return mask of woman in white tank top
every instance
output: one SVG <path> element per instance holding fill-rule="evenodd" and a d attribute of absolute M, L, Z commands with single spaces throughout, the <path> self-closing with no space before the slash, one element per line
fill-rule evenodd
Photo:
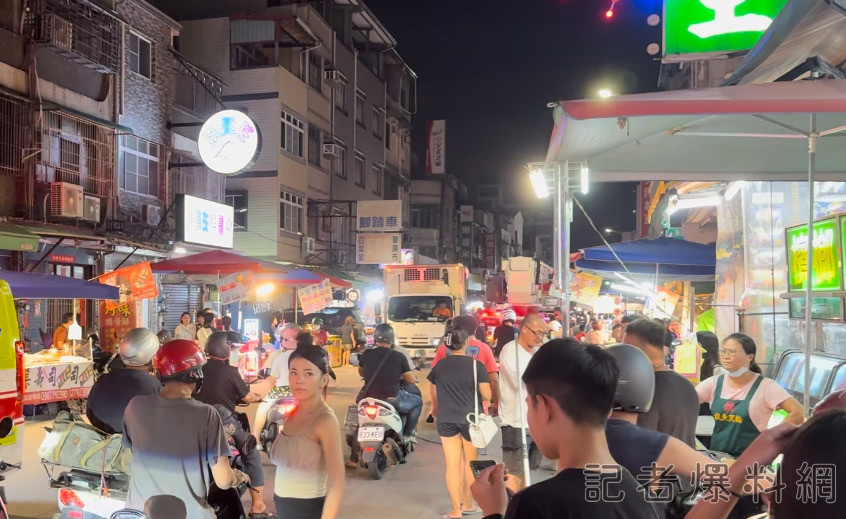
<path fill-rule="evenodd" d="M 323 392 L 329 381 L 329 369 L 325 349 L 316 346 L 304 347 L 300 346 L 292 353 L 289 360 L 289 384 L 291 392 L 298 402 L 295 411 L 291 414 L 270 450 L 270 459 L 276 466 L 274 490 L 274 501 L 279 519 L 335 519 L 339 511 L 343 493 L 345 473 L 339 424 L 333 412 L 323 399 Z"/>

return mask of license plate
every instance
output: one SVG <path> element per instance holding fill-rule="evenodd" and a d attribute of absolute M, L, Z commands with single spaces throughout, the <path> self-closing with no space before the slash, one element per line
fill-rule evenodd
<path fill-rule="evenodd" d="M 363 427 L 359 429 L 358 436 L 358 441 L 381 441 L 384 439 L 384 435 L 385 431 L 383 427 Z"/>

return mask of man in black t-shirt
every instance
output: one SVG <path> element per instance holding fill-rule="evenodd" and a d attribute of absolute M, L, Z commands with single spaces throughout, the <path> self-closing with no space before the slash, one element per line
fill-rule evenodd
<path fill-rule="evenodd" d="M 236 448 L 241 454 L 244 464 L 244 471 L 249 476 L 251 485 L 250 494 L 252 501 L 250 517 L 266 517 L 267 508 L 263 500 L 264 472 L 262 466 L 260 452 L 254 448 L 251 450 L 244 448 L 251 435 L 238 418 L 235 407 L 239 403 L 251 403 L 261 401 L 261 395 L 250 391 L 249 387 L 241 377 L 237 368 L 229 364 L 229 355 L 230 349 L 227 331 L 218 331 L 211 334 L 206 342 L 206 353 L 208 360 L 202 369 L 203 383 L 199 391 L 194 395 L 195 399 L 215 407 L 221 415 L 225 430 L 232 438 Z"/>
<path fill-rule="evenodd" d="M 470 489 L 487 519 L 521 519 L 525 518 L 540 519 L 657 519 L 657 512 L 638 490 L 638 483 L 626 469 L 617 464 L 609 452 L 605 434 L 606 420 L 611 411 L 620 370 L 614 358 L 600 346 L 581 344 L 574 339 L 566 338 L 547 342 L 533 355 L 522 378 L 527 388 L 528 416 L 529 429 L 536 444 L 545 457 L 559 461 L 562 470 L 553 478 L 531 486 L 519 492 L 508 502 L 504 480 L 505 470 L 502 464 L 483 470 Z"/>
<path fill-rule="evenodd" d="M 401 415 L 405 415 L 406 419 L 403 432 L 404 441 L 411 442 L 416 442 L 416 428 L 422 409 L 422 397 L 410 393 L 400 387 L 400 380 L 404 381 L 408 385 L 414 385 L 417 381 L 412 372 L 412 367 L 405 356 L 397 350 L 392 349 L 395 339 L 393 328 L 387 324 L 379 324 L 374 331 L 374 341 L 377 347 L 364 352 L 359 359 L 359 374 L 364 377 L 366 391 L 364 397 L 373 398 L 386 401 L 392 405 Z"/>
<path fill-rule="evenodd" d="M 680 374 L 670 370 L 665 364 L 664 347 L 666 328 L 662 323 L 649 319 L 638 319 L 627 325 L 623 343 L 636 346 L 647 355 L 653 367 L 655 380 L 654 396 L 650 412 L 639 414 L 637 423 L 639 426 L 665 433 L 676 438 L 695 449 L 695 433 L 699 407 L 699 398 L 692 383 Z"/>
<path fill-rule="evenodd" d="M 158 338 L 153 332 L 145 328 L 137 328 L 128 332 L 119 345 L 120 366 L 100 377 L 91 388 L 87 401 L 86 414 L 91 424 L 109 434 L 123 434 L 123 414 L 128 404 L 135 396 L 157 394 L 162 390 L 161 382 L 152 374 L 152 360 L 159 347 Z"/>

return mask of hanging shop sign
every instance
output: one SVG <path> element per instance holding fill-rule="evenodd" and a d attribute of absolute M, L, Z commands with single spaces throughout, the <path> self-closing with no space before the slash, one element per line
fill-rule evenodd
<path fill-rule="evenodd" d="M 708 54 L 747 50 L 752 48 L 789 0 L 665 0 L 664 41 L 664 56 L 691 54 Z"/>
<path fill-rule="evenodd" d="M 401 233 L 385 233 L 381 234 L 371 233 L 357 233 L 356 242 L 356 264 L 399 264 L 401 257 Z"/>
<path fill-rule="evenodd" d="M 603 281 L 602 277 L 582 272 L 580 272 L 573 275 L 570 283 L 571 301 L 577 303 L 592 306 L 596 303 Z"/>
<path fill-rule="evenodd" d="M 297 290 L 300 304 L 304 315 L 317 312 L 333 304 L 333 297 L 330 280 L 327 278 L 320 283 L 314 285 L 310 285 Z"/>
<path fill-rule="evenodd" d="M 202 126 L 197 141 L 201 160 L 209 169 L 222 174 L 235 174 L 251 166 L 258 157 L 261 147 L 261 139 L 258 126 L 244 113 L 237 110 L 223 110 L 212 115 Z"/>
<path fill-rule="evenodd" d="M 445 174 L 445 120 L 435 120 L 427 122 L 426 141 L 426 162 L 425 166 L 426 174 Z"/>
<path fill-rule="evenodd" d="M 377 232 L 382 231 L 397 232 L 402 229 L 402 200 L 380 200 L 378 201 L 358 201 L 356 204 L 356 230 L 362 232 Z"/>
<path fill-rule="evenodd" d="M 838 252 L 839 245 L 837 220 L 833 218 L 813 223 L 813 241 L 812 290 L 819 291 L 833 291 L 840 290 L 842 285 L 842 269 Z M 788 290 L 793 291 L 805 291 L 808 271 L 808 257 L 807 253 L 808 237 L 808 224 L 786 228 L 787 265 L 788 269 Z"/>
<path fill-rule="evenodd" d="M 156 298 L 159 294 L 155 279 L 149 261 L 125 267 L 109 272 L 98 277 L 99 283 L 119 287 L 121 297 L 117 300 L 105 300 L 105 310 L 112 311 L 121 307 L 132 301 Z"/>
<path fill-rule="evenodd" d="M 221 248 L 232 248 L 234 243 L 234 208 L 231 206 L 183 194 L 178 194 L 176 200 L 176 232 L 178 241 Z"/>
<path fill-rule="evenodd" d="M 239 272 L 220 279 L 216 284 L 219 294 L 220 304 L 229 304 L 237 302 L 247 297 L 254 283 L 254 275 L 250 272 Z"/>

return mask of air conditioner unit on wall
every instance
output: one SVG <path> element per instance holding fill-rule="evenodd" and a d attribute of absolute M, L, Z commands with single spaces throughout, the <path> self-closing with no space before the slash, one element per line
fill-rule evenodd
<path fill-rule="evenodd" d="M 302 256 L 304 257 L 314 253 L 315 247 L 315 242 L 314 238 L 305 236 L 302 239 Z"/>
<path fill-rule="evenodd" d="M 101 215 L 100 202 L 101 204 L 100 198 L 93 196 L 86 196 L 84 197 L 82 218 L 87 221 L 95 222 L 96 223 L 100 222 Z"/>
<path fill-rule="evenodd" d="M 73 24 L 70 22 L 54 14 L 44 14 L 42 21 L 42 36 L 44 40 L 56 47 L 69 51 L 73 51 Z"/>
<path fill-rule="evenodd" d="M 322 154 L 325 156 L 337 156 L 338 152 L 338 145 L 331 143 L 324 143 L 322 149 Z"/>
<path fill-rule="evenodd" d="M 144 204 L 141 208 L 141 215 L 142 221 L 148 225 L 153 226 L 158 226 L 161 221 L 161 216 L 162 212 L 160 207 L 156 205 Z"/>
<path fill-rule="evenodd" d="M 83 190 L 81 186 L 63 182 L 54 182 L 50 184 L 50 216 L 64 218 L 83 218 Z"/>

